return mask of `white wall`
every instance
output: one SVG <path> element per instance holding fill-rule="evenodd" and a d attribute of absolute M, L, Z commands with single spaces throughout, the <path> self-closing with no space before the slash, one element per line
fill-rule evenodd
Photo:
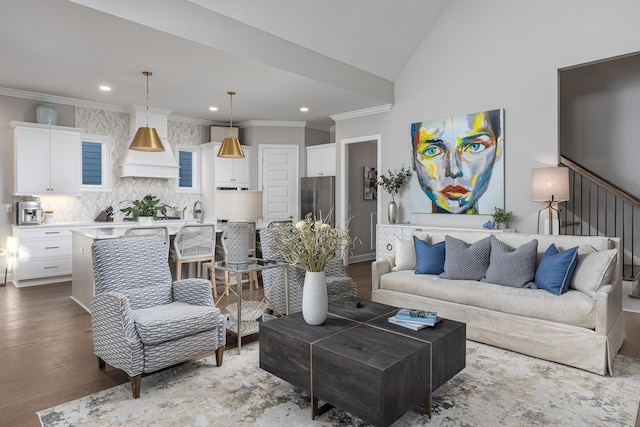
<path fill-rule="evenodd" d="M 466 0 L 452 0 L 421 45 L 395 85 L 395 103 L 390 113 L 336 122 L 336 141 L 377 133 L 382 135 L 382 171 L 411 164 L 410 124 L 418 121 L 498 108 L 505 108 L 505 207 L 515 213 L 514 225 L 519 231 L 535 232 L 537 210 L 542 206 L 530 201 L 530 169 L 557 164 L 558 128 L 558 96 L 557 69 L 640 50 L 640 26 L 636 23 L 640 12 L 640 2 L 629 0 L 604 1 L 596 0 L 531 1 L 485 0 L 481 2 Z M 396 199 L 400 205 L 400 220 L 433 226 L 480 227 L 489 218 L 485 215 L 412 214 L 408 212 L 409 203 L 407 188 Z M 391 197 L 380 191 L 382 208 L 386 207 Z M 386 222 L 386 218 L 379 218 L 379 222 Z"/>

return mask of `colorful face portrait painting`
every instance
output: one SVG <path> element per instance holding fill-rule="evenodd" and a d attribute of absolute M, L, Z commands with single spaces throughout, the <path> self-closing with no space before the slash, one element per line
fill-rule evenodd
<path fill-rule="evenodd" d="M 411 125 L 412 151 L 412 163 L 415 171 L 411 183 L 411 211 L 415 213 L 488 214 L 493 213 L 495 207 L 504 207 L 504 163 L 503 159 L 504 139 L 504 109 L 497 109 L 489 111 L 415 123 Z"/>

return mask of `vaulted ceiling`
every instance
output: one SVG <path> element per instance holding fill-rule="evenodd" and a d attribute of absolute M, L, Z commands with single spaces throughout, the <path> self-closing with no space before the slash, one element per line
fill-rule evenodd
<path fill-rule="evenodd" d="M 151 71 L 149 106 L 173 111 L 175 115 L 227 123 L 229 116 L 229 89 L 237 93 L 233 100 L 234 123 L 248 120 L 305 121 L 310 125 L 328 129 L 333 123 L 330 116 L 393 104 L 393 84 L 450 0 L 405 0 L 398 2 L 383 0 L 273 0 L 265 1 L 243 0 L 3 0 L 0 18 L 0 87 L 5 89 L 39 93 L 119 107 L 145 104 L 145 70 Z M 99 85 L 110 85 L 111 92 L 100 92 Z M 298 110 L 303 106 L 310 108 L 306 114 Z M 209 111 L 210 106 L 218 106 L 218 111 Z"/>

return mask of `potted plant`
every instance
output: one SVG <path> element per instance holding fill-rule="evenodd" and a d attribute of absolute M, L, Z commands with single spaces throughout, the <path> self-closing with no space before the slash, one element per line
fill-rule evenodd
<path fill-rule="evenodd" d="M 498 228 L 506 228 L 507 224 L 511 221 L 513 217 L 513 213 L 502 208 L 494 207 L 494 212 L 492 215 L 493 220 Z"/>
<path fill-rule="evenodd" d="M 166 217 L 166 211 L 169 206 L 160 202 L 160 199 L 152 195 L 147 195 L 141 200 L 136 200 L 129 202 L 131 205 L 119 210 L 127 216 L 131 215 L 133 219 L 140 222 L 140 218 L 150 218 L 142 221 L 143 222 L 149 222 L 158 218 L 158 213 L 161 213 L 163 217 Z"/>
<path fill-rule="evenodd" d="M 411 170 L 407 168 L 403 165 L 401 169 L 392 171 L 388 169 L 388 176 L 380 175 L 379 179 L 377 183 L 388 193 L 391 195 L 391 201 L 388 206 L 388 215 L 389 223 L 394 224 L 397 222 L 397 206 L 394 199 L 394 194 L 397 194 L 402 186 L 411 177 Z"/>

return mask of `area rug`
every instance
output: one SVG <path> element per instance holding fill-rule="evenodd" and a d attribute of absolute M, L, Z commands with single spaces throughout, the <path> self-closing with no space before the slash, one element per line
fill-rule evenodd
<path fill-rule="evenodd" d="M 255 342 L 243 347 L 240 356 L 234 349 L 225 353 L 223 367 L 217 367 L 213 357 L 143 377 L 141 398 L 132 400 L 129 384 L 125 384 L 42 411 L 38 415 L 43 426 L 192 426 L 340 426 L 364 426 L 368 424 L 344 411 L 335 408 L 312 421 L 310 415 L 310 399 L 307 393 L 258 368 L 259 343 Z M 396 426 L 634 426 L 640 395 L 640 364 L 638 360 L 618 355 L 614 361 L 614 377 L 604 377 L 573 368 L 537 359 L 489 346 L 467 341 L 467 367 L 433 394 L 432 418 L 411 411 L 395 422 Z"/>

